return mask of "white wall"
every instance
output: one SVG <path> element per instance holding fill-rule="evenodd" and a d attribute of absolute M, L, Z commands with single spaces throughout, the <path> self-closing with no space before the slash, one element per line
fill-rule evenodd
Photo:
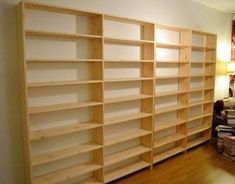
<path fill-rule="evenodd" d="M 174 25 L 178 27 L 183 27 L 215 33 L 218 35 L 218 60 L 225 61 L 230 59 L 230 37 L 231 23 L 232 15 L 214 10 L 189 0 L 132 0 L 120 1 L 122 0 L 65 0 L 33 0 L 37 2 L 68 6 L 75 8 L 98 12 L 115 15 L 156 22 L 164 24 Z M 23 168 L 22 147 L 19 126 L 19 114 L 17 69 L 16 39 L 15 22 L 15 14 L 13 5 L 16 4 L 17 0 L 2 0 L 0 3 L 0 84 L 0 121 L 0 184 L 24 184 L 23 173 Z M 226 96 L 227 92 L 221 84 L 220 81 L 225 81 L 223 84 L 228 83 L 227 78 L 223 75 L 222 80 L 220 76 L 216 77 L 217 81 L 215 98 L 217 99 Z"/>

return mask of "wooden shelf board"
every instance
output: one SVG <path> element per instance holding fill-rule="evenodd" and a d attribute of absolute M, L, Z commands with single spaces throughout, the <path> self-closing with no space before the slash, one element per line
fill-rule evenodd
<path fill-rule="evenodd" d="M 153 162 L 154 164 L 161 161 L 173 156 L 180 153 L 185 151 L 185 149 L 181 147 L 177 147 L 173 148 L 169 150 L 163 152 L 154 156 L 153 157 Z"/>
<path fill-rule="evenodd" d="M 154 148 L 158 148 L 167 144 L 170 143 L 180 140 L 184 139 L 185 138 L 187 137 L 185 135 L 177 134 L 172 134 L 174 135 L 167 136 L 163 138 L 160 138 L 160 140 L 154 140 Z"/>
<path fill-rule="evenodd" d="M 121 151 L 117 153 L 110 155 L 104 157 L 104 165 L 107 166 L 114 164 L 118 162 L 120 162 L 136 156 L 140 155 L 149 151 L 151 151 L 151 149 L 143 146 L 142 145 L 138 145 L 140 146 L 133 147 L 123 151 Z"/>
<path fill-rule="evenodd" d="M 206 125 L 199 125 L 201 126 L 197 126 L 193 128 L 188 129 L 187 137 L 188 136 L 189 136 L 202 132 L 211 128 L 210 126 Z"/>
<path fill-rule="evenodd" d="M 152 116 L 152 114 L 150 113 L 141 112 L 137 112 L 137 113 L 130 114 L 121 116 L 114 117 L 105 119 L 104 121 L 104 125 L 111 125 L 123 122 L 134 120 L 143 118 Z"/>
<path fill-rule="evenodd" d="M 154 96 L 148 95 L 140 94 L 138 95 L 134 95 L 122 96 L 118 97 L 106 98 L 104 99 L 104 103 L 107 104 L 122 102 L 130 101 L 139 100 L 147 98 L 150 98 Z"/>
<path fill-rule="evenodd" d="M 98 16 L 96 15 L 100 16 L 103 14 L 99 14 L 85 11 L 80 11 L 76 9 L 71 9 L 73 8 L 59 6 L 44 4 L 40 3 L 30 2 L 29 1 L 24 3 L 26 9 L 30 9 L 35 10 L 45 11 L 59 13 L 70 14 L 78 16 L 87 16 L 89 17 Z"/>
<path fill-rule="evenodd" d="M 204 101 L 202 100 L 196 100 L 198 101 L 189 102 L 189 107 L 198 106 L 199 105 L 203 105 Z"/>
<path fill-rule="evenodd" d="M 200 61 L 202 60 L 198 61 L 190 61 L 190 63 L 195 64 L 200 64 L 200 65 L 205 63 L 205 61 Z"/>
<path fill-rule="evenodd" d="M 200 78 L 205 76 L 205 74 L 193 74 L 189 77 L 192 78 Z"/>
<path fill-rule="evenodd" d="M 135 162 L 131 164 L 129 164 L 123 167 L 112 170 L 106 173 L 105 174 L 105 183 L 109 182 L 124 176 L 137 171 L 147 167 L 150 166 L 150 163 L 143 161 L 139 161 Z"/>
<path fill-rule="evenodd" d="M 102 36 L 93 35 L 77 34 L 68 33 L 56 32 L 43 31 L 31 30 L 26 30 L 25 33 L 26 36 L 31 37 L 48 38 L 54 38 L 59 39 L 57 38 L 70 39 L 100 39 L 101 41 L 102 37 Z"/>
<path fill-rule="evenodd" d="M 172 49 L 176 49 L 189 48 L 189 46 L 188 45 L 178 44 L 172 44 L 160 43 L 156 43 L 157 48 L 163 48 Z"/>
<path fill-rule="evenodd" d="M 173 79 L 186 78 L 190 76 L 186 75 L 165 75 L 163 76 L 156 76 L 155 78 L 156 80 L 169 79 Z"/>
<path fill-rule="evenodd" d="M 196 92 L 203 91 L 205 89 L 203 88 L 192 88 L 194 89 L 189 89 L 189 92 Z"/>
<path fill-rule="evenodd" d="M 202 114 L 191 118 L 190 117 L 188 121 L 190 121 L 188 122 L 192 121 L 205 117 L 211 116 L 214 114 L 210 113 L 206 113 L 208 114 Z"/>
<path fill-rule="evenodd" d="M 152 131 L 148 131 L 143 129 L 138 129 L 136 130 L 132 130 L 124 133 L 120 133 L 116 135 L 108 137 L 106 139 L 104 142 L 104 146 L 108 146 L 119 143 L 127 141 L 133 139 L 144 136 L 152 133 L 150 132 Z"/>
<path fill-rule="evenodd" d="M 107 20 L 113 21 L 126 23 L 140 25 L 154 25 L 154 23 L 148 22 L 141 20 L 132 19 L 125 17 L 119 17 L 111 15 L 104 15 L 104 19 Z"/>
<path fill-rule="evenodd" d="M 161 92 L 157 92 L 155 95 L 155 97 L 159 97 L 168 96 L 181 94 L 186 93 L 188 93 L 188 91 L 184 90 L 175 90 L 177 91 L 173 91 Z"/>
<path fill-rule="evenodd" d="M 48 163 L 62 159 L 77 155 L 79 154 L 88 152 L 103 148 L 101 147 L 103 146 L 95 143 L 84 143 L 86 144 L 75 145 L 64 148 L 59 149 L 43 153 L 35 155 L 32 156 L 32 167 Z"/>
<path fill-rule="evenodd" d="M 29 114 L 33 114 L 49 112 L 64 110 L 66 110 L 80 108 L 94 106 L 103 104 L 100 102 L 78 102 L 76 103 L 66 103 L 62 104 L 50 105 L 35 107 L 29 107 Z"/>
<path fill-rule="evenodd" d="M 150 80 L 154 80 L 154 78 L 150 77 L 139 77 L 135 78 L 116 78 L 104 79 L 104 82 L 108 83 L 113 82 L 124 82 L 139 81 Z"/>
<path fill-rule="evenodd" d="M 156 132 L 158 132 L 169 128 L 184 124 L 186 124 L 187 121 L 185 120 L 184 120 L 177 119 L 173 120 L 167 122 L 163 122 L 165 123 L 159 126 L 156 126 L 154 130 Z"/>
<path fill-rule="evenodd" d="M 66 125 L 61 126 L 52 128 L 44 129 L 35 130 L 30 132 L 30 139 L 31 141 L 40 140 L 56 136 L 68 134 L 80 131 L 87 130 L 95 128 L 100 127 L 103 125 L 99 123 L 95 123 L 92 121 L 86 121 L 88 122 L 77 123 Z"/>
<path fill-rule="evenodd" d="M 120 44 L 135 45 L 150 44 L 154 44 L 154 41 L 144 40 L 137 40 L 125 39 L 121 39 L 108 37 L 104 37 L 104 43 Z"/>
<path fill-rule="evenodd" d="M 65 64 L 66 63 L 87 63 L 102 62 L 102 59 L 27 59 L 27 63 L 44 63 L 48 64 L 51 63 L 55 63 L 57 64 L 61 63 Z"/>
<path fill-rule="evenodd" d="M 189 62 L 181 61 L 175 60 L 177 61 L 169 60 L 156 60 L 156 65 L 159 64 L 186 64 Z"/>
<path fill-rule="evenodd" d="M 39 87 L 46 87 L 61 86 L 77 85 L 82 84 L 87 84 L 102 83 L 102 80 L 84 80 L 82 81 L 52 81 L 42 82 L 38 82 L 28 83 L 28 87 L 32 88 Z"/>
<path fill-rule="evenodd" d="M 155 111 L 155 115 L 159 115 L 160 114 L 169 112 L 174 111 L 175 111 L 187 108 L 189 106 L 183 105 L 176 105 L 178 106 L 168 107 L 161 108 L 161 110 L 156 109 Z"/>
<path fill-rule="evenodd" d="M 104 63 L 154 63 L 154 60 L 120 60 L 108 59 L 104 59 Z"/>
<path fill-rule="evenodd" d="M 87 173 L 92 172 L 101 168 L 102 168 L 102 165 L 95 163 L 87 163 L 76 166 L 75 166 L 57 171 L 34 178 L 33 179 L 33 183 L 36 184 L 47 184 L 58 183 L 68 181 L 72 178 L 74 177 L 78 177 L 79 176 Z"/>
<path fill-rule="evenodd" d="M 193 49 L 191 50 L 196 51 L 205 51 L 216 50 L 216 48 L 212 47 L 198 46 L 194 45 L 190 47 Z"/>
<path fill-rule="evenodd" d="M 196 146 L 205 142 L 209 140 L 210 138 L 205 137 L 201 137 L 194 140 L 190 141 L 189 141 L 187 145 L 187 149 L 190 149 Z"/>

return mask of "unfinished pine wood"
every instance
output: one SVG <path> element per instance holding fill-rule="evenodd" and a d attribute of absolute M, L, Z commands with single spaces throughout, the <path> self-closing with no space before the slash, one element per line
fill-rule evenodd
<path fill-rule="evenodd" d="M 116 153 L 111 155 L 105 156 L 104 161 L 104 165 L 106 166 L 111 165 L 115 163 L 123 161 L 136 156 L 140 155 L 149 151 L 150 151 L 150 148 L 149 148 L 142 146 L 135 146 L 137 147 L 133 147 L 129 149 Z"/>
<path fill-rule="evenodd" d="M 113 136 L 106 138 L 108 139 L 104 141 L 104 145 L 107 146 L 108 146 L 119 143 L 133 139 L 143 136 L 150 134 L 151 134 L 151 132 L 143 129 L 136 129 L 138 130 L 133 130 Z"/>
<path fill-rule="evenodd" d="M 154 143 L 154 148 L 157 148 L 162 146 L 176 141 L 181 140 L 185 138 L 185 135 L 177 134 L 172 134 L 174 135 L 167 136 L 158 140 L 155 140 Z"/>
<path fill-rule="evenodd" d="M 119 116 L 110 118 L 104 119 L 104 124 L 106 125 L 110 125 L 124 122 L 133 120 L 138 119 L 139 119 L 152 116 L 152 114 L 151 113 L 139 112 L 137 113 L 135 113 L 127 115 Z"/>
<path fill-rule="evenodd" d="M 46 129 L 42 129 L 36 130 L 30 132 L 30 139 L 33 141 L 37 140 L 44 139 L 56 136 L 68 134 L 80 131 L 92 129 L 103 126 L 99 123 L 95 123 L 94 121 L 86 121 L 88 122 L 76 123 L 67 125 L 56 127 Z"/>
<path fill-rule="evenodd" d="M 196 139 L 192 141 L 190 141 L 188 142 L 187 149 L 193 148 L 194 147 L 205 142 L 209 140 L 210 138 L 205 137 L 201 137 Z"/>
<path fill-rule="evenodd" d="M 31 37 L 37 37 L 41 38 L 39 37 L 48 38 L 56 38 L 73 39 L 99 39 L 103 38 L 101 36 L 93 35 L 74 34 L 63 33 L 59 32 L 40 31 L 34 30 L 26 30 L 25 32 L 26 36 Z"/>
<path fill-rule="evenodd" d="M 132 164 L 130 164 L 125 167 L 119 168 L 115 170 L 112 170 L 106 173 L 105 176 L 105 183 L 112 181 L 126 175 L 142 169 L 147 167 L 151 164 L 144 161 L 141 161 L 137 162 L 139 161 L 136 162 Z"/>
<path fill-rule="evenodd" d="M 168 158 L 180 153 L 184 152 L 185 150 L 185 148 L 181 147 L 177 147 L 170 149 L 154 156 L 153 161 L 153 163 L 157 163 Z"/>
<path fill-rule="evenodd" d="M 117 97 L 108 98 L 104 99 L 104 103 L 106 104 L 115 103 L 129 101 L 139 100 L 147 98 L 151 98 L 153 96 L 148 95 L 141 94 L 137 95 L 132 95 Z"/>
<path fill-rule="evenodd" d="M 69 103 L 61 104 L 51 105 L 36 107 L 30 107 L 29 109 L 29 113 L 32 114 L 42 113 L 49 112 L 64 110 L 74 109 L 79 108 L 93 106 L 100 105 L 103 103 L 99 102 L 79 102 L 75 103 Z"/>
<path fill-rule="evenodd" d="M 39 82 L 29 83 L 28 86 L 29 88 L 44 87 L 62 86 L 78 85 L 83 84 L 91 84 L 102 83 L 102 80 L 84 80 L 82 81 L 55 81 Z"/>
<path fill-rule="evenodd" d="M 44 164 L 58 160 L 66 158 L 77 155 L 83 153 L 90 152 L 102 148 L 102 145 L 101 145 L 94 143 L 85 143 L 87 144 L 83 144 L 71 146 L 61 149 L 53 150 L 55 151 L 46 152 L 41 154 L 35 155 L 32 156 L 32 166 L 36 166 Z"/>
<path fill-rule="evenodd" d="M 207 125 L 203 125 L 202 123 L 202 125 L 192 128 L 188 130 L 188 134 L 187 135 L 189 136 L 202 132 L 211 128 L 211 127 Z"/>
<path fill-rule="evenodd" d="M 82 175 L 99 169 L 103 166 L 95 163 L 86 163 L 84 164 L 83 164 L 69 168 L 58 171 L 53 172 L 42 176 L 36 177 L 33 181 L 33 183 L 38 184 L 50 184 L 55 183 L 68 181 L 72 178 L 77 177 Z"/>
<path fill-rule="evenodd" d="M 162 130 L 177 126 L 179 125 L 186 124 L 187 120 L 176 119 L 174 120 L 170 120 L 172 121 L 165 122 L 161 125 L 155 126 L 155 127 L 154 131 L 157 132 L 161 131 Z"/>
<path fill-rule="evenodd" d="M 185 105 L 176 105 L 178 106 L 170 107 L 162 108 L 158 110 L 158 109 L 155 110 L 155 114 L 157 115 L 169 112 L 178 110 L 187 108 L 187 106 Z"/>
<path fill-rule="evenodd" d="M 21 85 L 22 117 L 25 150 L 26 170 L 27 183 L 69 183 L 71 178 L 78 178 L 79 183 L 90 183 L 97 184 L 109 182 L 131 173 L 152 165 L 204 142 L 210 138 L 210 123 L 212 119 L 216 55 L 216 35 L 204 32 L 157 24 L 146 21 L 73 9 L 69 8 L 30 2 L 23 2 L 18 5 L 17 16 L 17 27 L 19 34 L 20 77 Z M 26 58 L 26 51 L 27 45 L 26 38 L 30 40 L 36 38 L 40 40 L 63 40 L 63 42 L 74 40 L 90 42 L 88 49 L 90 55 L 83 58 L 71 56 L 71 59 L 62 57 L 58 59 L 48 58 Z M 81 25 L 77 16 L 84 17 L 89 25 L 87 33 L 69 33 L 58 30 L 50 31 L 31 28 L 25 28 L 25 17 L 29 16 L 25 10 L 38 11 L 56 14 L 65 14 L 76 17 L 76 24 Z M 57 94 L 56 88 L 61 86 L 69 88 L 75 85 L 81 87 L 91 85 L 91 97 L 90 101 L 82 101 L 60 104 L 51 104 L 43 106 L 28 105 L 31 91 L 50 90 Z M 36 80 L 42 82 L 28 82 L 28 72 L 30 68 L 42 65 L 58 64 L 59 68 L 68 64 L 77 67 L 77 63 L 87 64 L 92 69 L 88 71 L 90 75 L 84 80 L 60 81 L 48 79 Z M 55 113 L 65 113 L 69 110 L 75 110 L 79 111 L 89 108 L 91 121 L 87 121 L 61 126 L 47 127 L 42 129 L 34 127 L 32 120 L 36 116 L 46 116 Z M 63 135 L 69 136 L 76 132 L 91 132 L 92 140 L 87 143 L 76 144 L 50 151 L 42 151 L 32 155 L 33 144 L 53 139 L 57 139 Z M 63 159 L 68 159 L 81 154 L 93 155 L 91 161 L 75 166 L 70 166 L 61 170 L 35 177 L 34 167 L 53 164 Z M 140 34 L 138 38 L 121 38 L 105 35 L 106 28 L 105 21 L 133 26 L 139 26 Z M 123 64 L 121 66 L 140 65 L 140 77 L 105 78 L 106 63 L 108 65 Z M 106 59 L 104 46 L 109 45 L 139 47 L 139 58 L 132 59 L 120 58 Z M 118 93 L 116 97 L 106 97 L 105 85 L 131 84 L 136 81 L 141 83 L 140 94 L 124 96 Z M 138 112 L 106 118 L 105 114 L 109 106 L 118 103 L 127 104 L 133 101 L 138 101 L 140 108 Z M 134 129 L 118 132 L 114 135 L 106 136 L 104 130 L 117 126 L 122 126 L 135 121 L 140 123 L 140 129 Z M 140 144 L 105 156 L 104 151 L 117 144 L 125 144 L 132 139 L 139 139 Z M 162 98 L 170 98 L 176 96 L 177 105 L 164 108 L 155 108 Z M 159 75 L 155 70 L 165 66 L 176 65 L 177 73 L 166 73 Z M 177 58 L 158 58 L 160 49 L 179 53 Z M 154 135 L 175 127 L 176 133 L 170 136 L 154 140 Z M 166 83 L 170 80 L 175 81 L 176 89 L 163 90 L 163 92 L 158 92 L 159 85 Z M 201 104 L 203 114 L 188 118 L 189 109 Z M 170 143 L 175 143 L 175 147 L 156 154 L 154 149 Z M 196 79 L 201 78 L 203 83 L 201 87 L 191 87 L 190 78 Z M 171 113 L 177 116 L 164 122 L 158 122 L 159 116 L 167 115 Z M 190 92 L 202 92 L 201 101 L 190 99 Z M 203 125 L 188 129 L 188 124 L 202 119 Z M 121 166 L 117 165 L 138 156 L 140 160 Z M 202 73 L 190 73 L 195 65 L 202 67 Z M 158 41 L 159 34 L 162 39 L 160 31 L 166 31 L 166 41 Z M 192 52 L 197 52 L 202 54 L 205 58 L 192 58 Z M 90 174 L 90 178 L 80 181 L 82 174 Z M 194 36 L 201 37 L 204 41 L 194 42 Z M 198 139 L 190 139 L 193 135 L 198 135 Z M 172 41 L 172 31 L 176 37 Z M 113 169 L 105 170 L 110 167 Z"/>

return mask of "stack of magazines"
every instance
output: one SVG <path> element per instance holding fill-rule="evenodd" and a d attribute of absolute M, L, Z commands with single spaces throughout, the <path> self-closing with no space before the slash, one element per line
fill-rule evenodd
<path fill-rule="evenodd" d="M 217 142 L 218 150 L 219 152 L 223 152 L 224 150 L 224 140 L 223 138 L 228 136 L 232 136 L 233 134 L 233 128 L 231 126 L 223 125 L 218 125 L 216 128 L 216 129 L 218 133 L 218 137 Z"/>
<path fill-rule="evenodd" d="M 223 156 L 228 159 L 228 160 L 233 161 L 235 160 L 235 136 L 227 136 L 229 137 L 225 137 L 223 138 L 224 142 L 224 149 Z"/>

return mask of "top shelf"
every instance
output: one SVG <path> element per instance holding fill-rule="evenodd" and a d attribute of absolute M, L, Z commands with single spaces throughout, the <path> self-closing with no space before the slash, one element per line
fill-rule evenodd
<path fill-rule="evenodd" d="M 82 11 L 66 7 L 57 6 L 53 5 L 48 5 L 39 3 L 31 2 L 26 2 L 25 1 L 24 6 L 27 9 L 36 10 L 52 12 L 58 13 L 69 14 L 80 16 L 94 17 L 95 16 L 102 16 L 102 14 L 87 12 L 89 11 Z"/>

